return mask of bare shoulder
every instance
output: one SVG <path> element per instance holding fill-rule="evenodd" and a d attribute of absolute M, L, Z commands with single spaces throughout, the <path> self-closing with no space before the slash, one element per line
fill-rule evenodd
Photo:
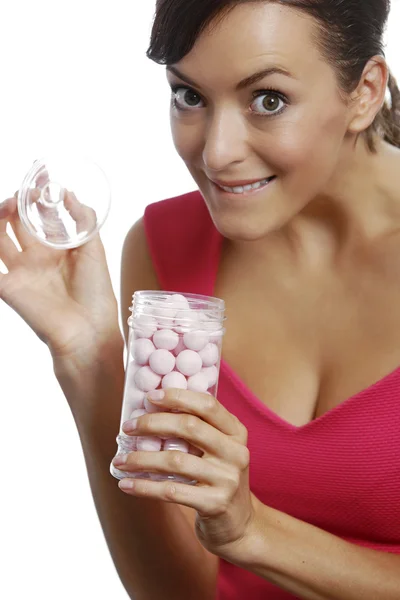
<path fill-rule="evenodd" d="M 122 251 L 121 266 L 121 288 L 120 293 L 121 303 L 121 316 L 124 327 L 124 332 L 126 341 L 128 331 L 127 320 L 130 315 L 129 308 L 131 306 L 132 296 L 135 291 L 148 289 L 155 290 L 160 289 L 156 274 L 149 250 L 146 237 L 144 222 L 144 217 L 141 217 L 130 229 L 125 238 Z"/>

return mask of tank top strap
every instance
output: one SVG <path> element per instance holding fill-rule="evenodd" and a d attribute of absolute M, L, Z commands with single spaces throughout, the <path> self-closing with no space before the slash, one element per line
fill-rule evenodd
<path fill-rule="evenodd" d="M 144 223 L 148 246 L 160 286 L 164 291 L 186 292 L 207 295 L 213 295 L 214 284 L 219 260 L 222 238 L 212 220 L 204 200 L 199 191 L 195 191 L 176 197 L 150 204 L 146 209 L 144 215 Z"/>

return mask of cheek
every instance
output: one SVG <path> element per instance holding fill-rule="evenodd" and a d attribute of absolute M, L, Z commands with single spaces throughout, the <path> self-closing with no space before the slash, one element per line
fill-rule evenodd
<path fill-rule="evenodd" d="M 177 152 L 182 159 L 187 162 L 192 162 L 198 154 L 200 146 L 201 132 L 200 134 L 198 126 L 188 123 L 183 123 L 178 119 L 171 117 L 171 130 L 173 142 Z"/>
<path fill-rule="evenodd" d="M 290 124 L 286 127 L 281 129 L 274 144 L 275 165 L 284 174 L 292 174 L 303 179 L 312 173 L 320 178 L 327 176 L 332 170 L 337 161 L 339 152 L 344 139 L 346 130 L 343 115 L 338 112 L 334 114 L 320 114 L 318 118 L 304 119 L 300 122 Z"/>

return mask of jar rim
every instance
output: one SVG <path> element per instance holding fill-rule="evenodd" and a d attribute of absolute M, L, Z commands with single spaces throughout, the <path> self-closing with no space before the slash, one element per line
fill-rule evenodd
<path fill-rule="evenodd" d="M 217 297 L 200 294 L 172 291 L 157 290 L 137 290 L 132 297 L 132 301 L 139 300 L 154 300 L 156 301 L 165 298 L 165 299 L 173 295 L 180 295 L 193 302 L 198 301 L 211 305 L 210 308 L 217 308 L 220 310 L 225 310 L 225 301 L 222 299 Z"/>
<path fill-rule="evenodd" d="M 211 330 L 221 330 L 226 319 L 225 312 L 225 303 L 223 299 L 200 294 L 172 292 L 157 290 L 141 290 L 134 293 L 132 305 L 130 308 L 131 316 L 128 320 L 129 325 L 133 325 L 133 321 L 147 319 L 154 326 L 157 319 L 161 326 L 169 328 L 177 327 L 183 330 L 191 330 L 195 324 L 197 329 Z M 188 302 L 179 309 L 166 301 L 173 296 L 179 296 Z"/>

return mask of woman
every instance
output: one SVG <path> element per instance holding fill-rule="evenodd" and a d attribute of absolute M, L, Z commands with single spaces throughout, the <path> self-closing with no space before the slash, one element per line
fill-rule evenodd
<path fill-rule="evenodd" d="M 400 316 L 399 312 L 400 172 L 400 93 L 383 57 L 382 36 L 390 6 L 387 0 L 301 0 L 245 2 L 159 0 L 148 56 L 165 65 L 172 90 L 171 121 L 175 145 L 200 191 L 152 205 L 127 234 L 122 257 L 122 315 L 125 324 L 133 291 L 139 289 L 164 289 L 211 294 L 225 298 L 229 319 L 224 345 L 218 400 L 190 392 L 168 391 L 158 405 L 184 414 L 156 412 L 124 425 L 125 432 L 185 438 L 200 450 L 199 456 L 171 452 L 127 454 L 124 469 L 180 473 L 200 482 L 197 486 L 128 479 L 116 484 L 107 473 L 118 429 L 123 385 L 122 344 L 117 321 L 117 308 L 99 238 L 76 250 L 60 253 L 38 245 L 22 229 L 12 198 L 2 206 L 0 256 L 10 271 L 0 279 L 0 296 L 21 315 L 51 349 L 55 373 L 70 404 L 80 434 L 96 506 L 116 566 L 130 597 L 140 599 L 263 599 L 395 600 L 400 596 L 400 440 Z M 10 221 L 24 252 L 19 253 L 6 234 L 6 223 Z M 392 98 L 391 107 L 384 102 L 388 83 Z"/>

